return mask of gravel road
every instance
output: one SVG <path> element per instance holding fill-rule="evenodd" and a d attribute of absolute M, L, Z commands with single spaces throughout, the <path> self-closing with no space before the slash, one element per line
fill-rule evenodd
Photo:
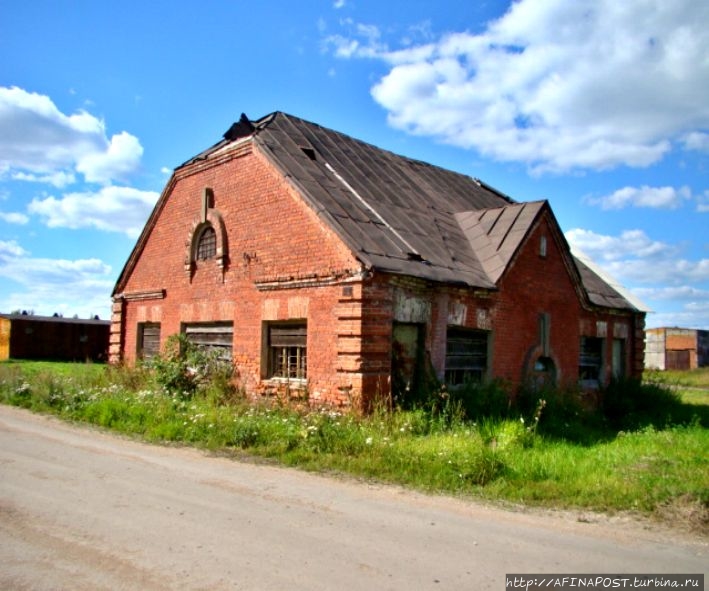
<path fill-rule="evenodd" d="M 505 510 L 467 501 L 419 494 L 392 487 L 319 476 L 293 470 L 215 457 L 190 449 L 148 445 L 0 405 L 0 589 L 7 590 L 299 590 L 458 590 L 505 589 L 505 573 L 702 573 L 708 568 L 709 550 L 703 540 L 674 535 L 625 518 L 612 519 L 569 513 Z"/>

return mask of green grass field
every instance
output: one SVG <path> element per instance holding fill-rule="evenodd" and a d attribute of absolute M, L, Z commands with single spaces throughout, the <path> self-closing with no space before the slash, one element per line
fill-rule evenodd
<path fill-rule="evenodd" d="M 709 525 L 709 370 L 694 371 L 691 376 L 652 375 L 652 385 L 614 393 L 616 404 L 605 409 L 605 416 L 580 413 L 549 398 L 546 405 L 537 404 L 535 411 L 492 417 L 466 417 L 457 406 L 437 411 L 421 408 L 359 416 L 330 409 L 303 409 L 275 403 L 251 404 L 232 391 L 227 396 L 221 388 L 205 387 L 188 394 L 166 391 L 148 370 L 115 369 L 100 365 L 18 362 L 0 362 L 0 402 L 55 414 L 65 419 L 89 423 L 154 442 L 175 442 L 239 456 L 257 456 L 309 470 L 330 471 L 437 492 L 545 507 L 586 509 L 605 512 L 636 511 L 707 533 Z"/>

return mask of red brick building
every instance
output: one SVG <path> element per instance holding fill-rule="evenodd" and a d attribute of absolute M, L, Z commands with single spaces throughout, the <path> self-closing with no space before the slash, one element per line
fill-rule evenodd
<path fill-rule="evenodd" d="M 602 384 L 615 375 L 639 375 L 643 368 L 644 313 L 572 254 L 547 201 L 519 203 L 476 179 L 394 154 L 301 119 L 278 112 L 253 122 L 242 116 L 217 144 L 175 169 L 118 280 L 114 291 L 110 359 L 131 362 L 154 353 L 170 334 L 182 332 L 198 343 L 220 348 L 233 359 L 241 384 L 251 393 L 306 389 L 311 401 L 356 406 L 386 394 L 404 395 L 427 375 L 454 386 L 466 380 L 496 377 L 518 384 L 529 379 Z"/>

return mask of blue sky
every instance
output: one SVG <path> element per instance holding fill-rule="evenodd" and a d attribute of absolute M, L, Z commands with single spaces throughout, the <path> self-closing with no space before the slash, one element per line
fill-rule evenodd
<path fill-rule="evenodd" d="M 519 200 L 548 199 L 571 246 L 585 253 L 650 307 L 647 326 L 709 327 L 709 3 L 692 0 L 577 0 L 527 0 L 504 2 L 326 0 L 301 2 L 63 1 L 0 1 L 0 312 L 31 310 L 38 314 L 109 318 L 111 289 L 172 169 L 215 142 L 244 111 L 252 120 L 279 109 L 396 152 L 477 177 Z"/>

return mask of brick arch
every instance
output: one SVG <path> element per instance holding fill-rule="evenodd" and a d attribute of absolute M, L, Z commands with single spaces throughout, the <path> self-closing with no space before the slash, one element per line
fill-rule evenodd
<path fill-rule="evenodd" d="M 545 350 L 545 346 L 537 345 L 529 349 L 524 359 L 522 378 L 522 383 L 531 382 L 537 382 L 537 385 L 541 385 L 538 378 L 542 377 L 541 373 L 534 369 L 538 360 L 543 359 L 549 360 L 553 365 L 553 375 L 550 376 L 554 382 L 547 385 L 557 386 L 562 383 L 562 369 L 558 359 L 552 350 Z"/>
<path fill-rule="evenodd" d="M 208 209 L 205 217 L 199 216 L 195 217 L 191 225 L 186 243 L 185 264 L 185 270 L 191 278 L 194 273 L 195 269 L 197 249 L 199 240 L 203 230 L 210 225 L 215 231 L 216 237 L 216 247 L 215 264 L 224 274 L 228 261 L 228 240 L 225 223 L 221 214 L 217 209 Z"/>

